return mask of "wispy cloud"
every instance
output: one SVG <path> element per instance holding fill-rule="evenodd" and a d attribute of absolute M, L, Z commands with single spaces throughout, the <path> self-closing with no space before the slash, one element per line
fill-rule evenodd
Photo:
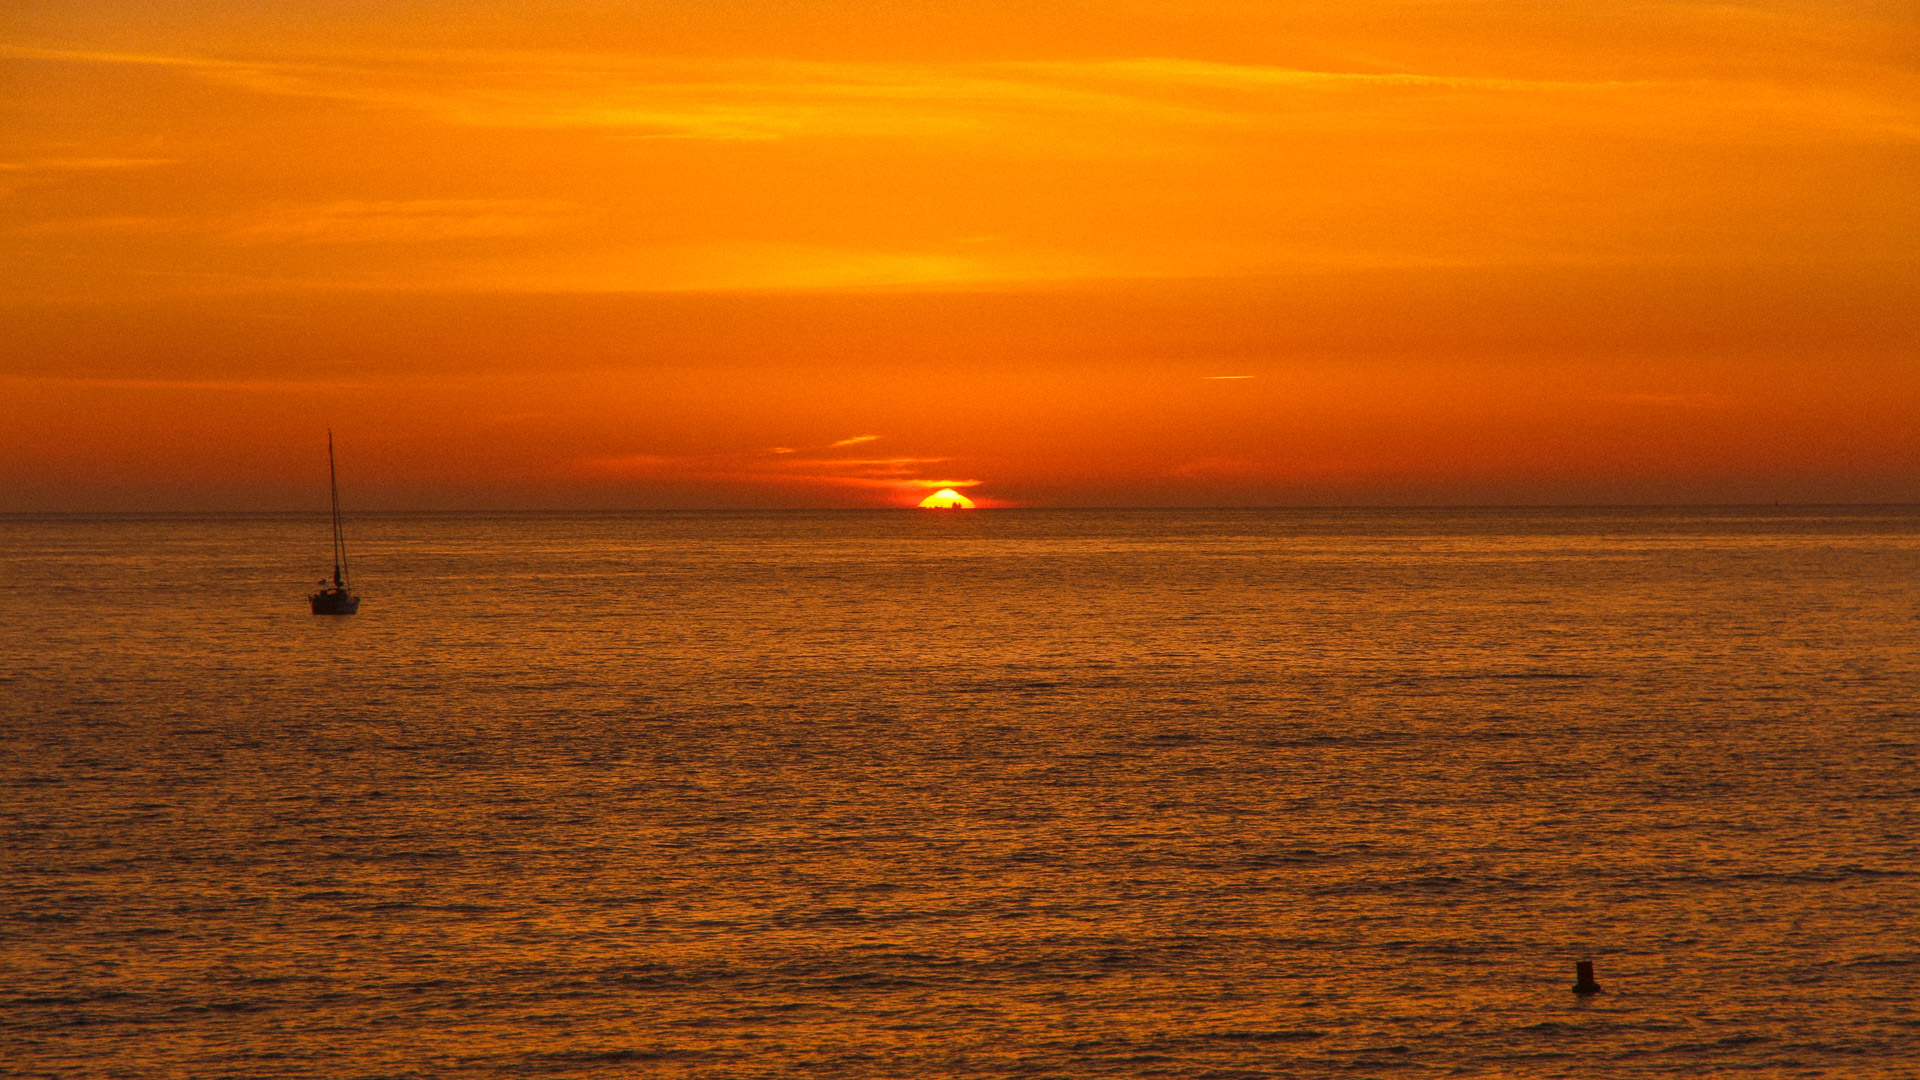
<path fill-rule="evenodd" d="M 178 379 L 19 375 L 0 374 L 0 382 L 27 385 L 134 391 L 286 394 L 306 394 L 366 389 L 374 384 L 343 380 L 225 379 Z"/>
<path fill-rule="evenodd" d="M 180 215 L 104 215 L 58 218 L 29 223 L 4 231 L 17 236 L 135 236 L 161 234 L 195 235 L 209 242 L 239 245 L 403 245 L 465 240 L 526 238 L 561 232 L 576 225 L 584 216 L 571 204 L 541 200 L 427 199 L 423 200 L 345 200 L 308 204 L 289 203 L 243 213 L 197 217 Z"/>
<path fill-rule="evenodd" d="M 56 158 L 21 161 L 0 161 L 0 172 L 82 172 L 142 169 L 177 164 L 179 159 L 160 158 L 88 157 L 84 158 Z"/>
<path fill-rule="evenodd" d="M 583 475 L 605 479 L 643 479 L 761 485 L 793 489 L 854 489 L 895 495 L 888 502 L 906 505 L 917 501 L 922 493 L 943 488 L 974 488 L 983 482 L 975 478 L 927 476 L 931 466 L 947 464 L 951 459 L 940 457 L 908 457 L 854 458 L 813 456 L 797 457 L 791 449 L 782 447 L 756 454 L 726 454 L 671 456 L 642 454 L 583 458 L 573 463 L 572 470 Z"/>
<path fill-rule="evenodd" d="M 244 242 L 399 243 L 478 238 L 525 237 L 554 231 L 576 215 L 573 207 L 565 203 L 534 200 L 441 199 L 389 201 L 350 200 L 276 207 L 230 230 L 229 237 Z"/>
<path fill-rule="evenodd" d="M 5 197 L 25 188 L 72 182 L 89 174 L 124 172 L 177 164 L 177 158 L 91 157 L 61 157 L 0 161 L 0 197 Z"/>
<path fill-rule="evenodd" d="M 1667 127 L 1728 137 L 1777 134 L 1780 126 L 1867 138 L 1920 139 L 1911 81 L 1889 78 L 1835 84 L 1801 79 L 1534 79 L 1410 71 L 1334 71 L 1153 56 L 1094 60 L 928 64 L 670 59 L 530 52 L 424 52 L 246 59 L 0 46 L 0 55 L 84 63 L 164 66 L 256 93 L 329 99 L 418 113 L 463 126 L 604 130 L 614 137 L 725 140 L 766 140 L 813 136 L 1004 136 L 1013 129 L 1040 125 L 1053 141 L 1081 139 L 1095 116 L 1120 129 L 1157 125 L 1295 128 L 1316 126 L 1335 116 L 1342 127 L 1474 127 L 1489 122 L 1596 126 L 1656 133 Z"/>
<path fill-rule="evenodd" d="M 1050 76 L 1079 82 L 1168 87 L 1186 86 L 1230 90 L 1306 89 L 1335 89 L 1357 87 L 1403 87 L 1503 91 L 1574 89 L 1629 85 L 1617 80 L 1589 81 L 1474 77 L 1408 72 L 1363 72 L 1312 70 L 1271 65 L 1227 63 L 1174 57 L 1142 57 L 1115 59 L 1026 62 L 1003 65 L 1006 69 L 1038 77 Z"/>
<path fill-rule="evenodd" d="M 63 218 L 31 223 L 9 231 L 15 235 L 107 235 L 111 236 L 203 231 L 210 227 L 207 222 L 187 217 L 164 215 L 108 215 L 71 218 Z"/>
<path fill-rule="evenodd" d="M 1710 409 L 1727 407 L 1731 402 L 1722 394 L 1701 392 L 1665 393 L 1640 392 L 1636 393 L 1614 393 L 1594 395 L 1590 400 L 1605 404 L 1662 409 Z"/>
<path fill-rule="evenodd" d="M 838 448 L 876 441 L 879 437 L 875 435 L 859 435 L 840 440 L 829 444 L 830 448 Z"/>

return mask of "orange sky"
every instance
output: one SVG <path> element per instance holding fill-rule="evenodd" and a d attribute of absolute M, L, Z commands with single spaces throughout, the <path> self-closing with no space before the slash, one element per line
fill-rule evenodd
<path fill-rule="evenodd" d="M 988 505 L 1920 500 L 1920 9 L 1911 3 L 1350 2 L 578 0 L 506 3 L 11 0 L 0 32 L 0 510 L 312 507 L 331 424 L 354 505 L 390 507 L 907 506 L 948 485 Z"/>

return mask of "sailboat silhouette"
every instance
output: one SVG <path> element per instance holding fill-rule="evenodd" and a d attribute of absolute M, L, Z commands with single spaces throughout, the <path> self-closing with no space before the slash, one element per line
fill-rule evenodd
<path fill-rule="evenodd" d="M 332 433 L 329 428 L 328 441 L 334 554 L 335 560 L 331 586 L 325 578 L 320 581 L 321 590 L 309 596 L 312 614 L 347 615 L 356 613 L 361 599 L 350 591 L 347 557 L 339 502 Z"/>

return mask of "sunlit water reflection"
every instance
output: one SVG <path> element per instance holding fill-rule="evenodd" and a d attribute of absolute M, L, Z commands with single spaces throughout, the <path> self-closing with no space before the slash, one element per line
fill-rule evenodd
<path fill-rule="evenodd" d="M 322 517 L 0 518 L 0 781 L 5 875 L 0 880 L 0 1056 L 21 1076 L 230 1077 L 1608 1075 L 1910 1075 L 1919 1056 L 1920 511 L 1043 512 L 360 517 L 353 521 L 361 615 L 310 617 L 303 599 L 328 550 Z M 1583 1003 L 1568 991 L 1577 958 L 1595 958 L 1605 993 Z"/>

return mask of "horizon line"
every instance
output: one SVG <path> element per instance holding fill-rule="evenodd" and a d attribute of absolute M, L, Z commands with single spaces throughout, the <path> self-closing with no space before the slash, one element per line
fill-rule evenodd
<path fill-rule="evenodd" d="M 1920 500 L 1908 501 L 1826 502 L 1780 501 L 1769 502 L 1523 503 L 1344 503 L 1304 504 L 981 506 L 973 512 L 1275 512 L 1298 511 L 1459 511 L 1482 510 L 1708 510 L 1767 509 L 1920 509 Z M 444 508 L 355 510 L 351 516 L 546 514 L 550 515 L 888 513 L 919 512 L 927 508 L 915 506 L 854 507 L 705 507 L 590 508 Z M 325 515 L 325 509 L 121 510 L 108 509 L 0 510 L 0 518 L 65 517 L 196 517 L 219 516 Z"/>

